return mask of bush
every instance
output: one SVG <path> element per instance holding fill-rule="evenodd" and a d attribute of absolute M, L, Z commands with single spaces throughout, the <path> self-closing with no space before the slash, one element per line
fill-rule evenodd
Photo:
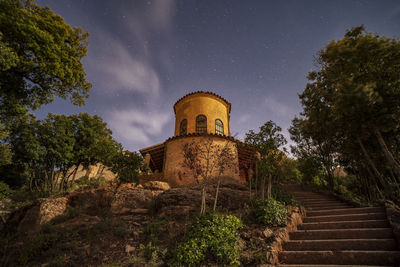
<path fill-rule="evenodd" d="M 76 180 L 75 181 L 75 182 L 79 187 L 96 188 L 107 184 L 107 182 L 103 176 L 101 176 L 97 178 L 90 178 L 87 176 L 82 176 L 82 177 Z"/>
<path fill-rule="evenodd" d="M 8 185 L 9 184 L 3 183 L 5 182 L 0 181 L 0 200 L 4 199 L 5 198 L 11 194 L 12 192 L 12 191 Z"/>
<path fill-rule="evenodd" d="M 286 225 L 287 214 L 287 210 L 284 204 L 272 198 L 267 200 L 263 203 L 261 200 L 257 199 L 253 201 L 254 207 L 254 214 L 258 222 L 268 226 L 282 226 Z"/>
<path fill-rule="evenodd" d="M 277 185 L 272 188 L 272 197 L 276 200 L 286 205 L 290 205 L 295 206 L 300 205 L 300 202 L 295 199 L 294 199 L 293 195 L 290 194 L 281 187 L 282 186 Z"/>
<path fill-rule="evenodd" d="M 241 222 L 237 217 L 215 213 L 210 213 L 198 218 L 196 222 L 192 225 L 186 234 L 183 242 L 178 245 L 174 253 L 171 263 L 172 266 L 198 266 L 206 259 L 206 255 L 210 255 L 212 257 L 220 264 L 235 265 L 239 265 L 239 255 L 240 249 L 237 243 L 240 237 L 236 230 L 243 226 Z"/>

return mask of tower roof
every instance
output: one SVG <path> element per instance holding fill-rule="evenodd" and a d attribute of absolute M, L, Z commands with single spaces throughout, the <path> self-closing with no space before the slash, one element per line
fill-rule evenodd
<path fill-rule="evenodd" d="M 228 108 L 228 113 L 230 113 L 231 109 L 231 103 L 229 102 L 224 98 L 212 92 L 206 91 L 198 91 L 194 92 L 187 94 L 179 99 L 174 105 L 174 111 L 176 114 L 176 107 L 178 103 L 179 103 L 188 97 L 199 94 L 200 95 L 209 95 L 215 97 L 220 100 L 227 104 Z"/>

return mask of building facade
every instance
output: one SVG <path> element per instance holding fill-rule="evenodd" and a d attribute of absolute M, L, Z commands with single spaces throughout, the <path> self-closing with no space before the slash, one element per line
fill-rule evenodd
<path fill-rule="evenodd" d="M 157 145 L 141 149 L 140 151 L 152 173 L 141 176 L 141 180 L 165 180 L 173 186 L 179 186 L 196 182 L 194 170 L 185 165 L 184 147 L 187 146 L 197 147 L 201 152 L 202 167 L 207 167 L 209 178 L 221 176 L 228 177 L 238 181 L 245 182 L 249 177 L 252 167 L 253 151 L 247 147 L 241 145 L 242 143 L 230 136 L 230 118 L 231 104 L 222 97 L 210 92 L 204 92 L 200 91 L 186 95 L 177 101 L 174 106 L 175 120 L 175 129 L 174 136 L 162 143 Z M 229 149 L 231 157 L 227 158 L 226 167 L 221 174 L 221 170 L 212 165 L 217 157 L 220 156 L 220 152 L 223 147 Z"/>

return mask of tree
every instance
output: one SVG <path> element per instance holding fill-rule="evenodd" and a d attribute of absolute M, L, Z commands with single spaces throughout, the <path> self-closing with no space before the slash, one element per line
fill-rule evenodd
<path fill-rule="evenodd" d="M 271 196 L 272 182 L 272 177 L 277 167 L 277 163 L 281 160 L 284 155 L 282 151 L 279 150 L 279 148 L 287 143 L 283 135 L 280 133 L 282 129 L 278 126 L 272 121 L 269 121 L 260 127 L 260 129 L 257 133 L 252 130 L 246 133 L 245 142 L 254 147 L 260 155 L 260 159 L 258 160 L 257 167 L 263 176 L 261 188 L 262 199 L 264 202 L 265 196 L 265 179 L 268 175 L 267 197 L 270 198 Z"/>
<path fill-rule="evenodd" d="M 396 39 L 391 39 L 367 32 L 363 26 L 359 26 L 347 31 L 343 39 L 332 41 L 318 53 L 316 60 L 319 69 L 308 74 L 309 82 L 305 90 L 300 96 L 303 107 L 302 118 L 306 127 L 301 127 L 315 145 L 321 142 L 328 146 L 327 150 L 337 154 L 333 157 L 347 165 L 369 192 L 369 196 L 375 189 L 381 196 L 385 195 L 393 199 L 399 195 L 398 191 L 400 180 L 400 141 L 399 137 L 400 119 L 400 41 Z"/>
<path fill-rule="evenodd" d="M 5 129 L 5 127 L 4 126 L 0 124 L 0 166 L 11 163 L 12 152 L 11 151 L 9 144 L 6 143 L 1 140 L 6 140 L 9 134 Z"/>
<path fill-rule="evenodd" d="M 182 148 L 184 160 L 182 166 L 190 170 L 196 183 L 202 185 L 202 192 L 200 214 L 201 215 L 205 214 L 206 206 L 205 189 L 207 184 L 212 179 L 218 178 L 215 197 L 214 200 L 213 210 L 215 210 L 218 199 L 218 194 L 222 175 L 228 167 L 238 172 L 237 168 L 234 164 L 235 155 L 234 150 L 235 150 L 234 146 L 231 142 L 227 141 L 223 144 L 216 143 L 213 138 L 209 137 L 208 138 L 204 138 L 198 141 L 193 141 L 189 143 L 185 143 Z"/>
<path fill-rule="evenodd" d="M 88 95 L 91 85 L 86 79 L 86 75 L 81 60 L 87 53 L 87 40 L 88 34 L 77 27 L 72 27 L 66 23 L 61 16 L 54 14 L 50 8 L 39 6 L 31 0 L 0 0 L 0 106 L 3 119 L 12 117 L 23 112 L 28 108 L 35 109 L 52 101 L 56 97 L 65 98 L 69 97 L 72 103 L 78 105 L 84 104 L 84 100 Z"/>
<path fill-rule="evenodd" d="M 138 183 L 139 181 L 140 170 L 141 170 L 145 167 L 143 162 L 143 158 L 136 152 L 124 151 L 123 152 L 121 148 L 113 157 L 112 162 L 112 171 L 117 174 L 117 178 L 120 183 L 134 182 Z"/>
<path fill-rule="evenodd" d="M 21 180 L 27 179 L 31 190 L 36 190 L 46 194 L 52 194 L 58 190 L 62 191 L 67 189 L 72 184 L 74 177 L 70 179 L 71 174 L 76 174 L 76 171 L 69 173 L 68 172 L 74 165 L 76 169 L 81 164 L 85 167 L 101 162 L 110 162 L 110 156 L 115 154 L 120 145 L 112 139 L 110 130 L 106 127 L 106 123 L 98 116 L 91 116 L 86 113 L 71 116 L 53 114 L 49 113 L 46 119 L 38 120 L 31 114 L 26 114 L 14 121 L 10 133 L 9 142 L 14 153 L 13 154 L 12 164 L 2 170 L 2 176 L 11 170 L 14 177 L 17 176 L 23 177 Z"/>
<path fill-rule="evenodd" d="M 92 116 L 86 113 L 80 113 L 69 117 L 72 123 L 73 133 L 75 141 L 73 149 L 74 158 L 73 159 L 74 171 L 70 173 L 73 177 L 70 181 L 71 185 L 75 179 L 78 168 L 82 165 L 84 169 L 88 169 L 90 165 L 94 165 L 100 162 L 109 166 L 112 166 L 111 158 L 117 151 L 120 145 L 114 141 L 111 135 L 112 131 L 107 128 L 107 124 L 97 115 Z"/>
<path fill-rule="evenodd" d="M 336 137 L 333 127 L 327 127 L 326 124 L 327 116 L 330 116 L 328 111 L 321 112 L 322 108 L 320 103 L 318 108 L 313 107 L 316 111 L 310 108 L 310 109 L 304 112 L 307 119 L 295 117 L 292 121 L 292 125 L 289 129 L 291 139 L 297 143 L 297 146 L 291 146 L 291 151 L 299 160 L 299 168 L 302 172 L 305 183 L 309 183 L 312 179 L 319 174 L 320 166 L 324 167 L 325 172 L 329 186 L 333 191 L 334 187 L 334 180 L 333 171 L 336 166 L 338 140 L 340 139 Z M 305 93 L 300 96 L 304 97 Z M 318 102 L 313 100 L 312 102 Z"/>

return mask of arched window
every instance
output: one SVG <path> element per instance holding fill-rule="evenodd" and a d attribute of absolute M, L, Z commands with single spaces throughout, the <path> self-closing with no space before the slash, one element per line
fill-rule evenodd
<path fill-rule="evenodd" d="M 196 133 L 207 133 L 207 120 L 206 116 L 202 115 L 198 115 L 196 118 Z"/>
<path fill-rule="evenodd" d="M 185 119 L 181 121 L 180 128 L 180 135 L 185 135 L 187 132 L 187 119 Z"/>
<path fill-rule="evenodd" d="M 215 124 L 215 133 L 217 134 L 224 135 L 224 130 L 223 123 L 220 119 L 216 119 Z"/>

